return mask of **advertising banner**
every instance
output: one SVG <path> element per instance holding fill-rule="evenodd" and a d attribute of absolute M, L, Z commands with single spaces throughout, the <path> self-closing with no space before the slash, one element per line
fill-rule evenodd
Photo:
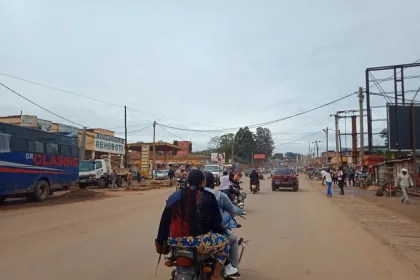
<path fill-rule="evenodd" d="M 52 125 L 52 121 L 49 121 L 41 119 L 37 119 L 37 123 L 39 128 L 44 131 L 49 132 L 51 131 Z"/>
<path fill-rule="evenodd" d="M 254 159 L 265 159 L 265 154 L 254 154 Z"/>
<path fill-rule="evenodd" d="M 21 118 L 21 126 L 28 127 L 37 127 L 38 123 L 37 122 L 37 118 L 36 116 L 22 115 Z"/>
<path fill-rule="evenodd" d="M 69 125 L 63 124 L 59 124 L 58 131 L 61 132 L 66 132 L 70 133 L 75 134 L 77 135 L 78 133 L 78 129 L 79 128 L 75 127 Z"/>
<path fill-rule="evenodd" d="M 96 151 L 109 153 L 118 154 L 125 154 L 125 143 L 124 139 L 112 136 L 104 135 L 105 134 L 96 133 L 96 135 L 94 139 L 94 150 Z"/>
<path fill-rule="evenodd" d="M 214 163 L 224 164 L 225 162 L 225 153 L 211 153 L 211 162 Z"/>

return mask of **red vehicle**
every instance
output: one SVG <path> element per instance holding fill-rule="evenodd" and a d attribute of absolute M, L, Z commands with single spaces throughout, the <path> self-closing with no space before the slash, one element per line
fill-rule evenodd
<path fill-rule="evenodd" d="M 293 169 L 283 168 L 281 169 L 276 169 L 272 177 L 272 191 L 275 191 L 280 189 L 281 188 L 292 188 L 296 193 L 299 189 L 299 180 L 298 176 L 299 176 Z"/>

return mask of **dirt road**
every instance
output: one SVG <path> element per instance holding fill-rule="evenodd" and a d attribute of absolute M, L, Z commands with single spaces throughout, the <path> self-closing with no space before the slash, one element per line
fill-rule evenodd
<path fill-rule="evenodd" d="M 124 193 L 113 198 L 48 207 L 30 208 L 0 212 L 0 279 L 63 280 L 75 280 L 154 279 L 158 280 L 169 279 L 169 270 L 161 264 L 156 277 L 154 273 L 157 260 L 153 244 L 161 211 L 165 200 L 171 190 L 163 189 L 141 193 Z M 287 191 L 271 192 L 268 180 L 262 181 L 262 192 L 255 195 L 249 193 L 246 208 L 248 213 L 247 220 L 242 220 L 243 227 L 235 232 L 250 241 L 241 264 L 243 279 L 275 280 L 282 279 L 346 280 L 363 279 L 375 280 L 391 279 L 406 280 L 419 279 L 416 268 L 408 261 L 396 258 L 387 246 L 362 229 L 344 210 L 331 200 L 321 195 L 318 189 L 312 187 L 301 177 L 301 191 L 297 193 Z"/>

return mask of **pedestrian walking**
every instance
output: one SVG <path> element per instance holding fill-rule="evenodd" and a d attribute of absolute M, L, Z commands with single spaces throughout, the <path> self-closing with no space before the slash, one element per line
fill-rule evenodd
<path fill-rule="evenodd" d="M 117 175 L 115 171 L 116 170 L 112 170 L 110 177 L 111 177 L 111 188 L 114 188 L 116 186 L 117 180 Z"/>
<path fill-rule="evenodd" d="M 353 186 L 354 188 L 355 184 L 355 173 L 354 169 L 351 169 L 349 172 L 349 186 Z"/>
<path fill-rule="evenodd" d="M 325 174 L 328 172 L 326 170 L 322 169 L 321 172 L 321 179 L 322 177 L 321 185 L 324 186 L 325 184 L 324 185 L 325 179 Z"/>
<path fill-rule="evenodd" d="M 323 174 L 323 182 L 325 179 L 325 182 L 327 186 L 327 195 L 328 197 L 332 197 L 332 184 L 333 182 L 332 175 L 329 169 L 327 169 Z"/>
<path fill-rule="evenodd" d="M 173 186 L 173 181 L 175 174 L 175 173 L 172 167 L 169 169 L 168 175 L 170 182 L 170 186 Z"/>
<path fill-rule="evenodd" d="M 395 183 L 395 187 L 399 186 L 401 188 L 402 192 L 401 202 L 404 203 L 404 202 L 409 203 L 408 192 L 408 188 L 412 187 L 413 185 L 413 181 L 409 174 L 408 173 L 407 169 L 403 168 L 401 171 L 401 173 L 399 174 Z"/>
<path fill-rule="evenodd" d="M 132 179 L 133 175 L 131 170 L 129 170 L 127 177 L 127 182 L 128 186 L 131 186 L 132 184 Z"/>
<path fill-rule="evenodd" d="M 140 171 L 138 171 L 137 176 L 137 184 L 139 185 L 141 182 L 142 177 Z"/>
<path fill-rule="evenodd" d="M 343 167 L 340 166 L 338 172 L 337 177 L 338 185 L 340 189 L 341 192 L 340 195 L 344 195 L 344 184 L 345 174 L 343 170 Z"/>

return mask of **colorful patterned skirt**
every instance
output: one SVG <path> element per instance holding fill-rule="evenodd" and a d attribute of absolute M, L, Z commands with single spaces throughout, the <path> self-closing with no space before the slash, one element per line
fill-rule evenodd
<path fill-rule="evenodd" d="M 212 254 L 216 260 L 223 265 L 229 255 L 230 248 L 228 239 L 224 236 L 219 234 L 211 233 L 207 233 L 207 234 L 195 237 L 172 237 L 168 238 L 168 245 L 175 247 L 180 247 L 195 248 L 198 254 L 205 255 Z"/>

